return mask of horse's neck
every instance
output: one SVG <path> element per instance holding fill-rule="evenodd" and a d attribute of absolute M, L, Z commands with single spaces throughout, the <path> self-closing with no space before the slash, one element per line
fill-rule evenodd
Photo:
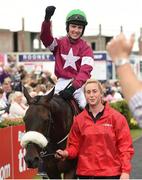
<path fill-rule="evenodd" d="M 64 126 L 61 128 L 66 132 L 68 132 L 69 131 L 73 121 L 73 115 L 74 115 L 71 107 L 66 101 L 59 97 L 55 96 L 51 101 L 50 105 L 51 109 L 51 113 L 54 118 L 55 123 L 56 125 L 62 127 L 60 126 Z"/>

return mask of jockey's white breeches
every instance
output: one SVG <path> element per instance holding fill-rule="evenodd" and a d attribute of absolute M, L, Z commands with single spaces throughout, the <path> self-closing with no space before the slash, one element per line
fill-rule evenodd
<path fill-rule="evenodd" d="M 83 109 L 86 105 L 86 100 L 84 94 L 82 86 L 81 88 L 77 89 L 74 93 L 73 95 L 77 102 L 78 102 L 79 106 L 79 107 Z M 69 79 L 59 78 L 55 86 L 55 92 L 53 93 L 57 94 L 64 89 L 65 89 L 65 88 L 72 80 L 73 79 Z"/>

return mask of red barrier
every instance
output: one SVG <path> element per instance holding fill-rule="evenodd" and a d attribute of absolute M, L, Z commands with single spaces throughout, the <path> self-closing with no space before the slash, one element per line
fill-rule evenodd
<path fill-rule="evenodd" d="M 11 142 L 12 138 L 11 140 L 12 128 L 10 127 L 8 128 L 6 128 L 0 129 L 0 140 L 1 144 L 0 149 L 0 179 L 11 178 L 12 178 L 12 157 L 11 148 L 12 140 Z"/>
<path fill-rule="evenodd" d="M 22 125 L 20 126 L 13 126 L 5 128 L 1 128 L 0 131 L 0 140 L 1 144 L 0 149 L 0 179 L 29 179 L 33 177 L 36 174 L 37 170 L 34 170 L 26 168 L 26 165 L 24 159 L 25 149 L 21 148 L 20 144 L 20 140 L 24 132 L 24 126 Z"/>

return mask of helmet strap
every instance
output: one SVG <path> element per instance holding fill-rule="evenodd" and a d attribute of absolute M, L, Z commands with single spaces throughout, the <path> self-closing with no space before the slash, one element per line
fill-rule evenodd
<path fill-rule="evenodd" d="M 84 28 L 83 28 L 81 36 L 83 36 L 85 29 L 85 25 Z"/>

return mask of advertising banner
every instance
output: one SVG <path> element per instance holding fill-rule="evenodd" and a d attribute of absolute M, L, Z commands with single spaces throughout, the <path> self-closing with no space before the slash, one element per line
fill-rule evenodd
<path fill-rule="evenodd" d="M 48 53 L 49 54 L 45 53 L 47 54 L 41 53 L 25 53 L 23 54 L 18 54 L 18 61 L 21 62 L 42 62 L 55 61 L 54 56 L 53 55 Z"/>
<path fill-rule="evenodd" d="M 98 52 L 94 52 L 94 60 L 107 60 L 107 53 L 105 52 L 106 53 Z"/>
<path fill-rule="evenodd" d="M 24 160 L 25 151 L 26 152 L 24 148 L 21 147 L 20 142 L 21 138 L 24 133 L 24 129 L 25 129 L 23 125 L 19 126 L 13 126 L 6 128 L 4 128 L 0 129 L 0 142 L 3 142 L 1 143 L 0 154 L 0 179 L 29 179 L 33 178 L 36 174 L 36 171 L 38 170 L 28 169 Z"/>
<path fill-rule="evenodd" d="M 33 177 L 36 173 L 36 171 L 31 169 L 28 169 L 26 166 L 26 162 L 25 164 L 24 158 L 26 151 L 24 148 L 22 148 L 20 144 L 21 138 L 23 136 L 24 132 L 25 129 L 23 125 L 19 126 L 13 126 L 12 136 L 13 152 L 13 163 L 14 169 L 13 167 L 14 173 L 14 177 L 18 178 L 19 179 L 28 179 L 29 177 Z"/>
<path fill-rule="evenodd" d="M 93 77 L 98 80 L 106 80 L 107 78 L 107 68 L 106 61 L 101 61 L 103 60 L 99 61 L 94 61 L 94 68 L 92 72 L 92 77 Z"/>
<path fill-rule="evenodd" d="M 107 52 L 100 52 L 102 51 L 98 52 L 96 52 L 98 51 L 94 52 L 94 67 L 92 72 L 92 76 L 96 79 L 102 81 L 104 81 L 105 79 L 105 81 L 113 78 L 113 73 L 112 60 L 111 62 L 109 55 L 108 57 Z"/>
<path fill-rule="evenodd" d="M 12 143 L 11 138 L 12 128 L 10 127 L 6 128 L 1 128 L 0 131 L 0 140 L 1 144 L 0 149 L 0 179 L 5 179 L 9 178 L 12 179 L 12 158 L 11 145 Z"/>

